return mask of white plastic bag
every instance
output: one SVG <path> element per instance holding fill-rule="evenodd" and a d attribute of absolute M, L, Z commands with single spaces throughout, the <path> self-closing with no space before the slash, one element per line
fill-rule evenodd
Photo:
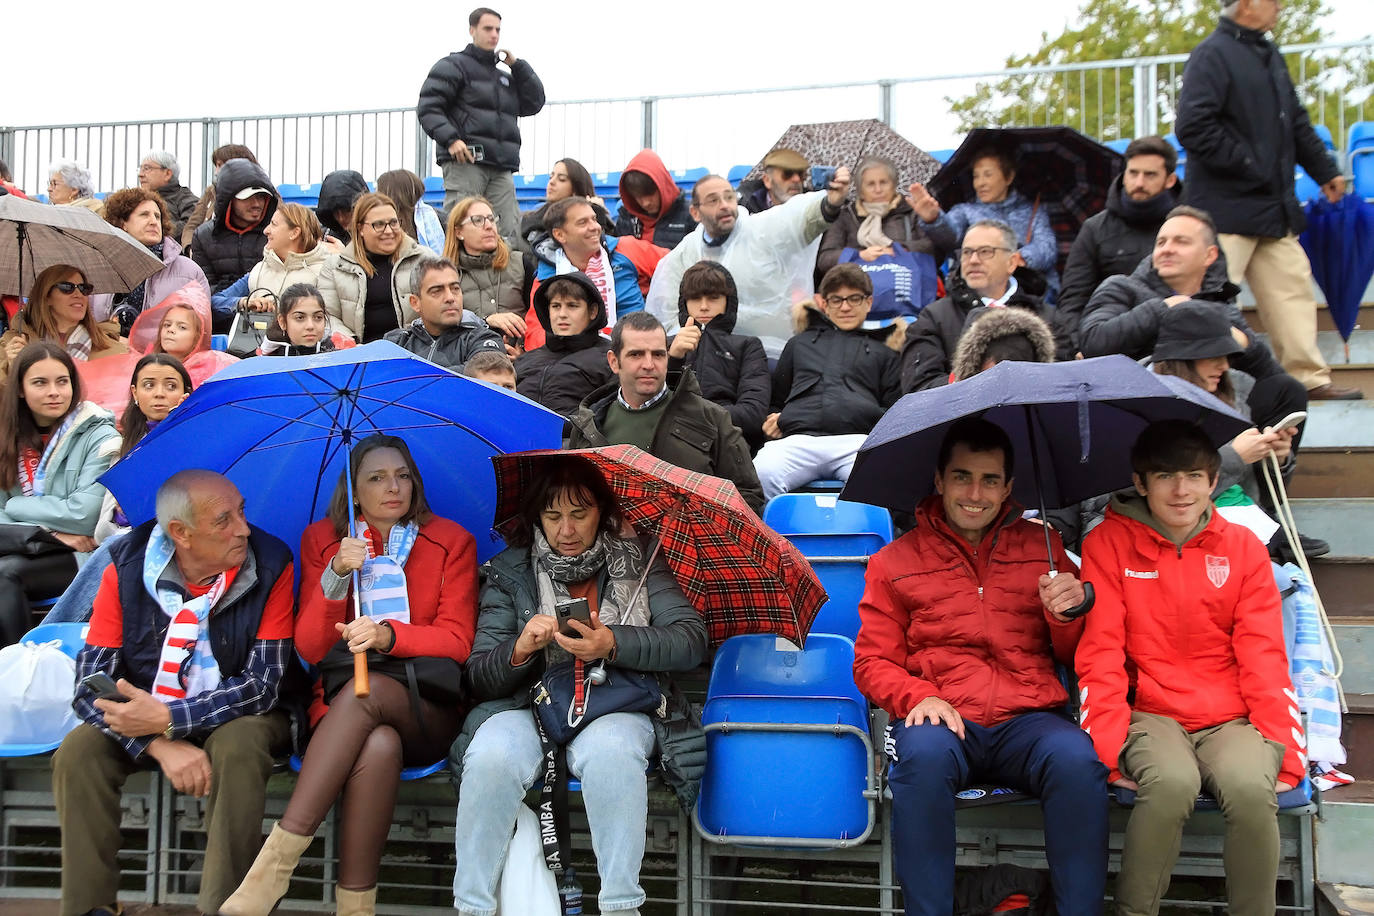
<path fill-rule="evenodd" d="M 60 742 L 80 721 L 71 706 L 75 690 L 75 661 L 62 651 L 60 642 L 55 640 L 47 643 L 27 642 L 0 648 L 0 744 L 29 744 L 42 745 Z"/>
<path fill-rule="evenodd" d="M 508 850 L 498 892 L 497 916 L 559 916 L 561 909 L 554 873 L 547 868 L 540 840 L 539 825 L 536 814 L 524 803 L 518 806 L 515 833 Z"/>

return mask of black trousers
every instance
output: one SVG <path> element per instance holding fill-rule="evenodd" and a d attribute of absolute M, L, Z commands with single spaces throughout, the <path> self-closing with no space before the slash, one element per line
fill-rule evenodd
<path fill-rule="evenodd" d="M 30 600 L 58 597 L 76 576 L 77 566 L 74 552 L 61 549 L 36 557 L 17 555 L 0 556 L 0 646 L 15 644 L 32 626 Z"/>
<path fill-rule="evenodd" d="M 1308 406 L 1307 391 L 1299 381 L 1287 373 L 1280 373 L 1256 381 L 1247 399 L 1252 421 L 1261 430 L 1276 423 L 1292 413 L 1306 410 Z M 1254 465 L 1260 489 L 1260 505 L 1270 512 L 1274 509 L 1265 480 L 1270 473 L 1267 459 Z M 1305 421 L 1298 425 L 1298 432 L 1292 441 L 1293 459 L 1284 470 L 1284 481 L 1290 480 L 1295 469 L 1297 452 L 1305 427 Z"/>

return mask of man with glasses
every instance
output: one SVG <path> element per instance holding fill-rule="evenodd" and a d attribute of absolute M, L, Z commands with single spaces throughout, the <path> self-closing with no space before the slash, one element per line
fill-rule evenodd
<path fill-rule="evenodd" d="M 959 273 L 950 275 L 947 285 L 947 295 L 926 307 L 907 328 L 901 358 L 902 391 L 908 392 L 942 386 L 949 383 L 953 357 L 960 339 L 974 309 L 1012 307 L 1028 309 L 1043 318 L 1055 332 L 1057 360 L 1071 357 L 1069 340 L 1054 319 L 1053 310 L 1043 305 L 1040 297 L 1044 288 L 1043 280 L 1034 271 L 1022 271 L 1020 277 L 1014 275 L 1013 257 L 1018 248 L 1016 235 L 1009 225 L 999 219 L 975 222 L 966 232 L 962 247 L 955 251 L 960 260 Z"/>
<path fill-rule="evenodd" d="M 494 10 L 480 6 L 469 15 L 470 42 L 463 50 L 451 53 L 434 64 L 421 87 L 417 107 L 418 123 L 436 143 L 436 159 L 443 172 L 445 218 L 457 201 L 471 196 L 488 198 L 508 233 L 518 233 L 520 218 L 511 174 L 519 170 L 521 141 L 517 118 L 535 116 L 545 104 L 544 86 L 530 64 L 499 46 L 503 18 Z M 508 72 L 497 67 L 505 63 Z"/>
<path fill-rule="evenodd" d="M 172 238 L 179 239 L 186 222 L 194 211 L 199 201 L 199 196 L 179 183 L 179 163 L 169 151 L 151 151 L 144 154 L 138 170 L 138 185 L 146 191 L 155 192 L 164 200 L 172 216 L 173 226 Z"/>
<path fill-rule="evenodd" d="M 156 494 L 157 518 L 134 528 L 115 543 L 95 601 L 86 644 L 77 658 L 76 713 L 85 721 L 68 734 L 53 758 L 53 789 L 62 833 L 62 914 L 118 914 L 120 797 L 124 782 L 138 770 L 158 768 L 176 791 L 205 800 L 207 840 L 197 909 L 214 914 L 244 878 L 261 845 L 266 783 L 278 754 L 288 751 L 293 728 L 304 731 L 304 694 L 287 687 L 301 671 L 293 658 L 293 559 L 288 545 L 245 521 L 243 498 L 232 482 L 209 470 L 182 470 L 163 483 Z M 110 693 L 93 679 L 115 685 Z"/>
<path fill-rule="evenodd" d="M 785 148 L 779 148 L 770 152 L 763 160 L 761 177 L 752 189 L 740 188 L 742 206 L 752 213 L 758 213 L 785 202 L 803 191 L 810 166 L 806 158 L 796 151 Z"/>
<path fill-rule="evenodd" d="M 766 500 L 817 479 L 847 480 L 861 444 L 888 407 L 901 396 L 898 355 L 884 343 L 888 329 L 866 330 L 862 326 L 872 304 L 872 284 L 867 274 L 855 264 L 840 264 L 825 273 L 813 306 L 803 307 L 798 333 L 787 342 L 772 378 L 772 411 L 762 423 L 767 440 L 755 458 L 755 466 Z"/>
<path fill-rule="evenodd" d="M 459 270 L 451 260 L 427 254 L 419 259 L 412 273 L 412 288 L 408 304 L 419 315 L 410 325 L 387 332 L 385 339 L 439 366 L 458 371 L 476 354 L 484 351 L 505 354 L 505 346 L 502 337 L 473 312 L 464 309 Z"/>
<path fill-rule="evenodd" d="M 718 261 L 730 271 L 739 291 L 739 303 L 736 333 L 759 337 L 769 358 L 777 358 L 791 334 L 792 305 L 812 299 L 813 275 L 820 236 L 839 215 L 850 186 L 850 170 L 840 166 L 826 190 L 795 195 L 785 202 L 755 215 L 740 207 L 736 192 L 725 178 L 711 174 L 697 181 L 691 192 L 692 215 L 700 225 L 657 265 L 645 306 L 675 335 L 678 327 L 679 286 L 686 269 L 703 260 Z"/>

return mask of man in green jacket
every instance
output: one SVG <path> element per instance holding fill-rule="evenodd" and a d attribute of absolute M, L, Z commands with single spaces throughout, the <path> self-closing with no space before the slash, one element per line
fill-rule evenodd
<path fill-rule="evenodd" d="M 667 385 L 667 334 L 657 319 L 647 312 L 631 312 L 619 320 L 613 329 L 607 360 L 618 378 L 590 394 L 570 420 L 569 448 L 579 448 L 628 443 L 680 467 L 733 481 L 744 499 L 757 513 L 763 509 L 763 492 L 742 433 L 724 408 L 702 397 L 692 371 L 684 369 L 674 388 Z"/>

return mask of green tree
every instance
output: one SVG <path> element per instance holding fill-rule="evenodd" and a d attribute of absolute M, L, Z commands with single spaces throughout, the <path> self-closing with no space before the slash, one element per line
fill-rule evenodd
<path fill-rule="evenodd" d="M 1015 76 L 978 84 L 974 92 L 964 98 L 947 98 L 964 131 L 980 126 L 1013 126 L 1033 124 L 1067 124 L 1106 141 L 1135 134 L 1136 79 L 1142 74 L 1133 66 L 1106 66 L 1079 71 Z M 1057 67 L 1069 64 L 1186 54 L 1215 28 L 1220 7 L 1215 0 L 1085 0 L 1074 23 L 1055 38 L 1042 31 L 1039 50 L 1029 55 L 1008 57 L 1006 68 Z M 1334 130 L 1362 117 L 1370 107 L 1368 87 L 1374 86 L 1374 66 L 1367 48 L 1321 57 L 1290 54 L 1287 61 L 1300 94 L 1317 121 L 1331 125 Z M 1329 11 L 1323 0 L 1286 0 L 1274 37 L 1280 45 L 1320 42 L 1325 37 L 1319 24 Z M 1170 131 L 1184 64 L 1161 62 L 1152 70 L 1158 109 L 1155 114 L 1161 134 Z M 1357 102 L 1339 108 L 1353 97 Z M 1364 93 L 1348 89 L 1363 86 Z"/>

